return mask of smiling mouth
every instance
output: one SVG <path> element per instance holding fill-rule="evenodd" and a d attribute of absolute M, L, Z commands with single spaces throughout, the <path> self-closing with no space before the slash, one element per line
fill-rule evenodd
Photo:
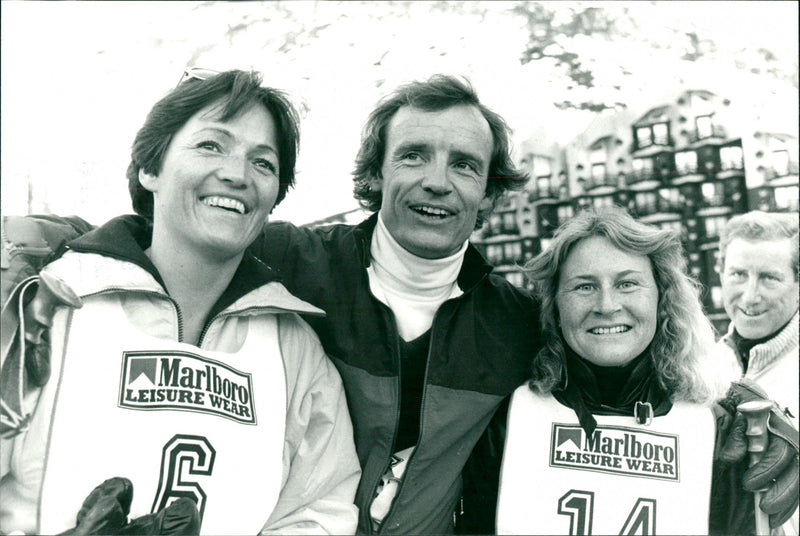
<path fill-rule="evenodd" d="M 219 196 L 210 196 L 201 199 L 201 202 L 207 206 L 224 209 L 224 210 L 240 214 L 247 214 L 247 207 L 240 201 L 235 199 Z"/>
<path fill-rule="evenodd" d="M 444 219 L 454 214 L 451 211 L 441 208 L 424 205 L 414 205 L 409 208 L 418 214 L 427 217 L 439 219 Z"/>
<path fill-rule="evenodd" d="M 740 309 L 740 311 L 744 316 L 749 317 L 756 317 L 761 315 L 765 313 L 767 311 L 747 311 L 749 310 Z"/>
<path fill-rule="evenodd" d="M 606 335 L 623 333 L 631 330 L 631 327 L 626 325 L 618 325 L 616 326 L 591 328 L 588 332 L 595 335 Z"/>

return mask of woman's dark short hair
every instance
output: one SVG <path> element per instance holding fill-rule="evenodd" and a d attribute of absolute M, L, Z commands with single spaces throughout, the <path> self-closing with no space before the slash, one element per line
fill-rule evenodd
<path fill-rule="evenodd" d="M 270 112 L 276 126 L 279 164 L 279 189 L 275 206 L 283 199 L 295 180 L 295 166 L 299 148 L 299 117 L 294 107 L 284 93 L 275 89 L 261 86 L 262 78 L 259 73 L 231 69 L 202 80 L 190 78 L 181 83 L 153 106 L 135 138 L 127 173 L 130 194 L 135 212 L 149 219 L 153 218 L 153 194 L 139 183 L 139 170 L 156 176 L 160 173 L 166 152 L 173 137 L 188 121 L 193 115 L 210 104 L 219 101 L 222 106 L 221 120 L 226 122 L 255 103 L 260 103 Z"/>
<path fill-rule="evenodd" d="M 362 132 L 361 144 L 353 173 L 354 181 L 354 196 L 364 208 L 374 212 L 380 209 L 382 198 L 381 192 L 371 190 L 370 183 L 380 177 L 386 146 L 388 125 L 396 112 L 403 106 L 409 106 L 426 111 L 439 111 L 460 105 L 475 106 L 488 123 L 493 137 L 493 148 L 489 167 L 486 194 L 493 202 L 506 191 L 521 189 L 528 180 L 527 174 L 515 166 L 511 157 L 511 132 L 503 118 L 482 104 L 469 82 L 449 75 L 435 75 L 425 81 L 416 81 L 401 86 L 383 99 L 369 116 Z M 478 216 L 476 228 L 481 226 L 487 214 L 480 212 Z"/>

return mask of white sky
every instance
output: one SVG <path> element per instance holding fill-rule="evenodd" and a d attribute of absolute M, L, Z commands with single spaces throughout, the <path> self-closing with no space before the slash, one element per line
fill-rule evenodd
<path fill-rule="evenodd" d="M 533 132 L 544 130 L 555 140 L 564 142 L 584 129 L 591 117 L 556 110 L 550 103 L 558 99 L 551 72 L 536 64 L 521 67 L 518 60 L 527 38 L 520 22 L 503 14 L 514 2 L 491 2 L 488 17 L 482 21 L 470 16 L 445 16 L 431 9 L 431 2 L 412 2 L 407 12 L 376 18 L 385 7 L 379 3 L 299 2 L 265 3 L 181 2 L 0 2 L 2 13 L 2 162 L 2 212 L 24 214 L 28 205 L 26 184 L 30 181 L 34 197 L 33 210 L 82 215 L 94 223 L 131 211 L 125 178 L 130 145 L 150 106 L 177 82 L 187 63 L 216 69 L 251 68 L 264 72 L 266 84 L 285 89 L 309 110 L 303 119 L 298 184 L 272 217 L 302 223 L 354 208 L 350 174 L 363 121 L 381 94 L 402 82 L 442 72 L 469 75 L 484 102 L 504 116 L 518 135 L 517 143 Z M 659 4 L 659 20 L 644 21 L 655 35 L 667 19 L 689 17 L 713 29 L 717 44 L 734 46 L 743 39 L 797 55 L 797 2 L 668 2 Z M 280 12 L 289 9 L 303 22 L 333 22 L 318 41 L 298 34 L 296 47 L 288 55 L 280 52 L 284 32 L 294 27 Z M 253 18 L 268 19 L 233 37 L 225 37 L 228 29 Z M 665 84 L 675 74 L 660 73 Z"/>

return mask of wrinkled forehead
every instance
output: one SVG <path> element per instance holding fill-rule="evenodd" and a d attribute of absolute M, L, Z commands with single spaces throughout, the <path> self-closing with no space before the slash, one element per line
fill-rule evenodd
<path fill-rule="evenodd" d="M 457 105 L 438 110 L 431 110 L 405 105 L 397 110 L 389 122 L 387 130 L 387 143 L 391 144 L 412 142 L 441 144 L 476 151 L 490 155 L 493 147 L 493 138 L 490 125 L 475 105 Z"/>
<path fill-rule="evenodd" d="M 798 269 L 798 260 L 797 256 L 798 244 L 793 238 L 786 238 L 759 239 L 742 237 L 733 237 L 726 246 L 724 252 L 724 262 L 726 266 L 730 264 L 759 266 L 758 265 L 770 266 L 774 268 L 789 269 L 796 273 Z"/>

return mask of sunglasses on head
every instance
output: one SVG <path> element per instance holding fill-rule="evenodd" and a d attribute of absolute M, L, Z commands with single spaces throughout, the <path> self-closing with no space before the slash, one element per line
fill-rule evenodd
<path fill-rule="evenodd" d="M 177 85 L 179 85 L 188 80 L 193 79 L 201 80 L 205 80 L 218 74 L 220 72 L 210 69 L 198 68 L 194 67 L 190 67 L 185 70 L 182 75 Z"/>

